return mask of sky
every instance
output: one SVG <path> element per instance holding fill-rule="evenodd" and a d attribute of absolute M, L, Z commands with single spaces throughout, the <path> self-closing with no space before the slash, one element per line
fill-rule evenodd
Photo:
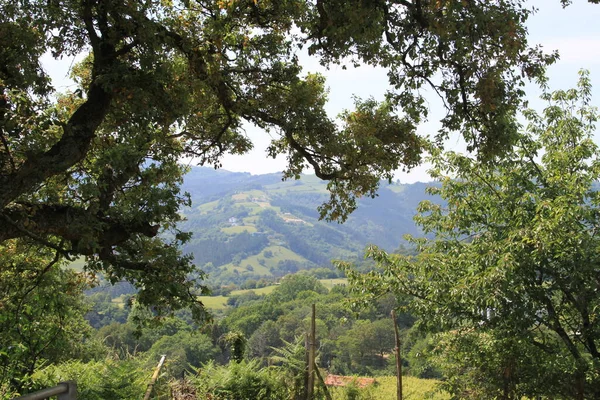
<path fill-rule="evenodd" d="M 559 0 L 530 0 L 527 5 L 538 8 L 538 12 L 530 17 L 527 25 L 530 45 L 541 44 L 546 51 L 559 50 L 560 60 L 548 70 L 549 83 L 552 90 L 574 88 L 578 78 L 578 71 L 583 68 L 590 71 L 593 88 L 593 103 L 600 105 L 600 5 L 589 4 L 586 0 L 574 0 L 572 5 L 563 10 Z M 353 108 L 353 96 L 364 98 L 372 97 L 382 101 L 388 85 L 385 69 L 364 66 L 343 70 L 338 66 L 333 66 L 328 70 L 320 66 L 314 58 L 302 57 L 301 61 L 305 72 L 320 72 L 326 76 L 329 89 L 329 99 L 327 110 L 330 116 L 335 116 L 344 110 Z M 238 172 L 249 172 L 253 174 L 271 173 L 283 170 L 287 164 L 284 156 L 274 160 L 267 157 L 265 151 L 271 139 L 268 134 L 255 127 L 247 126 L 245 131 L 254 144 L 254 149 L 247 154 L 240 156 L 226 156 L 223 160 L 223 169 Z M 69 69 L 76 60 L 67 58 L 57 61 L 46 55 L 43 61 L 45 67 L 59 91 L 68 88 L 72 83 L 67 78 Z M 433 95 L 430 99 L 430 114 L 429 121 L 420 126 L 418 131 L 423 134 L 434 134 L 440 126 L 438 122 L 443 116 L 443 111 Z M 404 183 L 430 180 L 426 164 L 407 173 L 397 172 L 395 178 Z M 545 105 L 538 99 L 541 90 L 531 83 L 526 87 L 527 95 L 531 107 L 541 111 Z M 464 144 L 459 138 L 450 138 L 446 143 L 446 149 L 464 151 Z"/>

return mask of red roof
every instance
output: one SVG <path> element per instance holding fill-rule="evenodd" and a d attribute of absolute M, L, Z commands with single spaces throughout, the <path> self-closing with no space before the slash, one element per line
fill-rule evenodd
<path fill-rule="evenodd" d="M 375 378 L 365 378 L 349 376 L 327 375 L 325 381 L 325 385 L 330 386 L 346 386 L 352 382 L 356 382 L 356 384 L 359 388 L 363 388 L 370 385 L 375 383 Z"/>

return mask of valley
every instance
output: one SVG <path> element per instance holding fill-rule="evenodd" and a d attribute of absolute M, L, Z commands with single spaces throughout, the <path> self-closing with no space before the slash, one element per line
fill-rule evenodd
<path fill-rule="evenodd" d="M 209 274 L 208 283 L 212 286 L 242 285 L 247 281 L 264 281 L 273 282 L 287 274 L 303 270 L 315 270 L 318 278 L 335 278 L 341 275 L 331 264 L 331 259 L 361 260 L 363 251 L 368 244 L 376 244 L 392 252 L 404 243 L 403 234 L 419 236 L 421 233 L 412 220 L 417 205 L 422 199 L 431 198 L 425 191 L 427 183 L 405 184 L 382 182 L 378 197 L 360 200 L 357 209 L 344 224 L 328 223 L 319 219 L 318 206 L 328 199 L 327 184 L 312 175 L 303 175 L 300 180 L 282 181 L 279 174 L 254 175 L 193 167 L 186 177 L 183 187 L 191 196 L 192 206 L 181 211 L 186 219 L 179 229 L 193 233 L 192 239 L 184 248 L 184 252 L 193 254 L 196 265 Z"/>

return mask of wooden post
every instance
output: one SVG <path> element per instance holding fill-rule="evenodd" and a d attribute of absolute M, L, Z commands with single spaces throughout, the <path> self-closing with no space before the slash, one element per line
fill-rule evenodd
<path fill-rule="evenodd" d="M 161 369 L 165 360 L 166 356 L 167 355 L 162 355 L 160 360 L 156 368 L 149 384 L 146 392 L 144 398 L 144 400 L 149 400 L 155 383 L 158 378 Z"/>
<path fill-rule="evenodd" d="M 309 382 L 309 378 L 310 345 L 309 332 L 305 332 L 305 359 L 306 367 L 304 371 L 304 378 L 303 395 L 302 399 L 307 400 L 309 395 L 308 392 Z"/>
<path fill-rule="evenodd" d="M 307 400 L 312 400 L 313 398 L 315 377 L 314 369 L 315 363 L 316 333 L 315 323 L 316 317 L 316 311 L 315 304 L 312 304 L 312 311 L 310 331 L 309 338 L 309 349 L 308 372 L 308 381 Z"/>
<path fill-rule="evenodd" d="M 396 365 L 397 373 L 397 400 L 403 400 L 402 383 L 402 361 L 400 351 L 401 345 L 396 318 L 395 310 L 392 310 L 391 314 L 394 326 L 396 347 L 395 348 Z"/>
<path fill-rule="evenodd" d="M 331 396 L 323 378 L 319 371 L 318 365 L 317 367 L 315 363 L 314 368 L 314 370 L 318 379 L 319 379 L 323 388 L 326 399 L 327 400 L 333 400 Z"/>

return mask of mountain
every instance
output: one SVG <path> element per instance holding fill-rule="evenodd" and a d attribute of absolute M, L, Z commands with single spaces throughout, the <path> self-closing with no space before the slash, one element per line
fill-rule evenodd
<path fill-rule="evenodd" d="M 433 198 L 424 191 L 431 184 L 419 183 L 411 184 L 383 183 L 376 198 L 360 199 L 358 208 L 344 224 L 319 221 L 318 206 L 328 199 L 326 183 L 311 175 L 303 175 L 300 180 L 282 181 L 280 174 L 253 175 L 199 167 L 195 167 L 186 175 L 183 187 L 191 196 L 193 206 L 182 211 L 187 220 L 180 226 L 182 230 L 194 232 L 193 239 L 184 247 L 185 252 L 194 254 L 196 264 L 209 274 L 209 280 L 212 285 L 240 284 L 249 279 L 273 278 L 302 269 L 324 268 L 332 269 L 331 259 L 359 259 L 368 244 L 376 244 L 390 251 L 398 248 L 403 242 L 403 234 L 422 235 L 412 219 L 419 201 Z"/>

